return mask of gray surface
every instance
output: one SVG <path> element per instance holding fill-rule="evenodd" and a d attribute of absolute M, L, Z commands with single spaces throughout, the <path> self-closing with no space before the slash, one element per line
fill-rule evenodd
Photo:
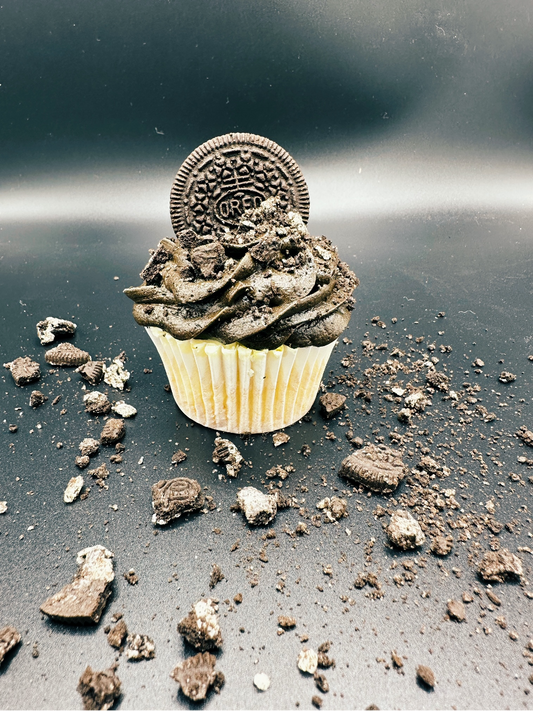
<path fill-rule="evenodd" d="M 514 643 L 493 621 L 498 612 L 487 615 L 494 634 L 477 634 L 478 602 L 468 608 L 468 624 L 444 623 L 445 601 L 479 584 L 466 559 L 470 546 L 457 545 L 458 556 L 444 565 L 463 569 L 463 578 L 444 577 L 432 556 L 413 587 L 395 588 L 388 569 L 394 555 L 384 547 L 384 534 L 371 513 L 380 497 L 357 496 L 364 508 L 358 513 L 349 499 L 350 517 L 338 526 L 310 527 L 311 536 L 294 541 L 281 531 L 300 520 L 296 510 L 280 511 L 274 524 L 280 548 L 269 547 L 266 565 L 258 560 L 263 530 L 249 530 L 229 509 L 238 486 L 255 483 L 272 464 L 293 461 L 297 470 L 288 478 L 290 492 L 306 474 L 310 509 L 334 487 L 345 488 L 335 471 L 350 449 L 338 420 L 327 425 L 340 436 L 338 442 L 321 441 L 323 418 L 287 428 L 291 441 L 275 450 L 269 437 L 254 436 L 239 445 L 255 469 L 242 471 L 238 481 L 219 481 L 210 461 L 214 432 L 190 425 L 162 388 L 166 380 L 154 349 L 141 329 L 134 326 L 122 287 L 133 282 L 144 252 L 134 226 L 66 227 L 56 224 L 48 230 L 12 226 L 2 289 L 3 314 L 2 362 L 26 352 L 44 362 L 44 352 L 34 333 L 34 323 L 48 313 L 71 318 L 80 325 L 75 342 L 96 356 L 111 357 L 126 349 L 132 374 L 129 400 L 140 412 L 128 425 L 122 477 L 112 469 L 107 492 L 93 487 L 88 499 L 68 507 L 62 503 L 62 488 L 76 471 L 73 462 L 79 440 L 99 433 L 102 423 L 82 413 L 82 382 L 72 373 L 46 374 L 39 385 L 51 399 L 37 412 L 28 407 L 30 387 L 16 388 L 8 373 L 3 375 L 4 406 L 2 495 L 10 510 L 0 521 L 3 544 L 3 621 L 17 624 L 27 644 L 1 671 L 4 708 L 77 707 L 76 683 L 86 664 L 102 669 L 114 659 L 102 630 L 113 612 L 122 611 L 130 629 L 152 635 L 157 645 L 157 659 L 135 665 L 122 661 L 118 672 L 124 686 L 123 708 L 168 708 L 184 705 L 168 673 L 187 654 L 176 631 L 177 621 L 208 588 L 211 563 L 218 562 L 227 578 L 214 591 L 221 601 L 243 592 L 243 604 L 221 619 L 225 641 L 219 664 L 228 679 L 221 695 L 208 701 L 212 708 L 293 708 L 296 701 L 308 708 L 315 686 L 295 669 L 300 643 L 294 631 L 276 637 L 276 615 L 295 613 L 298 633 L 308 632 L 312 647 L 330 638 L 337 668 L 326 673 L 332 688 L 324 703 L 331 708 L 363 708 L 372 702 L 383 708 L 497 708 L 526 706 L 529 668 L 521 652 L 530 633 L 531 603 L 516 584 L 500 586 L 504 614 L 521 639 Z M 388 323 L 395 314 L 400 321 L 377 336 L 403 348 L 407 332 L 451 344 L 453 352 L 443 358 L 457 388 L 465 378 L 476 380 L 469 363 L 476 356 L 484 358 L 489 377 L 476 378 L 489 390 L 481 395 L 490 411 L 500 399 L 510 407 L 497 409 L 499 421 L 471 426 L 488 435 L 496 430 L 511 433 L 531 418 L 532 385 L 527 326 L 530 308 L 529 249 L 514 238 L 532 228 L 530 217 L 454 219 L 353 222 L 328 229 L 361 278 L 357 307 L 347 334 L 354 346 L 339 345 L 330 365 L 335 373 L 345 372 L 338 360 L 355 346 L 358 368 L 368 367 L 358 344 L 376 313 Z M 41 619 L 38 610 L 50 584 L 63 585 L 74 572 L 76 550 L 101 542 L 114 552 L 117 576 L 112 600 L 98 629 L 70 629 Z M 152 535 L 150 483 L 170 474 L 169 463 L 177 444 L 191 449 L 179 471 L 197 478 L 216 499 L 218 511 L 184 521 Z M 531 545 L 529 513 L 517 511 L 522 502 L 530 506 L 531 485 L 514 493 L 496 484 L 517 468 L 516 455 L 525 449 L 517 444 L 502 454 L 503 470 L 491 466 L 485 494 L 504 490 L 497 519 L 520 518 L 519 535 L 499 534 L 504 546 Z M 371 601 L 350 585 L 364 563 L 363 544 L 375 536 L 374 566 L 388 582 L 383 600 Z M 363 414 L 359 401 L 349 397 L 349 410 L 359 436 L 374 442 L 373 429 L 396 421 L 392 413 L 380 418 L 381 397 L 374 398 L 371 415 Z M 473 442 L 455 444 L 465 460 L 451 453 L 444 458 L 453 473 L 444 485 L 454 487 L 459 465 L 478 471 L 467 451 L 485 445 L 475 434 Z M 432 666 L 440 683 L 432 695 L 415 685 L 414 666 L 426 662 Z M 385 670 L 375 657 L 388 659 L 392 648 L 407 656 L 404 676 Z M 272 689 L 260 695 L 251 684 L 255 672 L 264 670 L 272 677 Z M 501 357 L 519 379 L 508 387 L 497 382 Z M 476 480 L 467 475 L 474 510 L 482 510 Z M 260 573 L 260 585 L 251 589 L 245 574 L 250 564 Z M 130 588 L 120 575 L 133 566 L 141 582 Z M 351 258 L 346 237 L 359 233 L 357 259 Z M 317 439 L 308 461 L 297 453 L 302 444 Z M 342 594 L 352 596 L 357 604 L 343 615 Z M 280 571 L 288 576 L 285 594 L 275 590 Z M 434 409 L 458 417 L 437 395 Z M 321 569 L 328 562 L 335 569 L 331 586 Z M 32 642 L 39 641 L 40 658 L 31 658 Z M 13 420 L 20 428 L 14 436 L 5 430 Z M 418 426 L 432 428 L 433 416 L 414 428 L 416 442 Z M 241 537 L 241 549 L 230 554 L 230 545 Z M 61 392 L 63 401 L 53 408 L 50 401 Z M 527 579 L 532 565 L 523 553 Z M 21 255 L 20 246 L 33 244 L 34 248 Z M 173 571 L 179 573 L 177 582 L 167 583 Z M 431 598 L 419 597 L 430 588 Z"/>

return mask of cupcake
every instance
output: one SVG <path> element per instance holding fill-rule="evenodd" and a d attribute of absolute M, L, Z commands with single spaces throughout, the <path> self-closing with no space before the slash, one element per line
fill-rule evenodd
<path fill-rule="evenodd" d="M 352 295 L 358 281 L 327 238 L 310 236 L 305 223 L 309 204 L 306 184 L 295 161 L 273 141 L 251 134 L 228 134 L 202 144 L 184 163 L 176 177 L 171 194 L 171 216 L 176 236 L 161 240 L 140 275 L 143 285 L 126 289 L 125 294 L 135 302 L 133 314 L 137 322 L 146 328 L 162 359 L 176 403 L 193 421 L 220 431 L 243 434 L 271 432 L 296 422 L 312 407 L 323 373 L 338 337 L 346 327 L 355 302 Z"/>

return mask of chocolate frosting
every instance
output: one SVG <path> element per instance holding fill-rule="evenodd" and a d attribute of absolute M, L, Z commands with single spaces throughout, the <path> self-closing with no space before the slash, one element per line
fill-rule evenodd
<path fill-rule="evenodd" d="M 227 344 L 237 342 L 254 349 L 273 349 L 283 344 L 293 347 L 322 346 L 334 341 L 347 326 L 354 303 L 352 293 L 359 281 L 339 257 L 336 249 L 327 238 L 310 236 L 298 212 L 284 212 L 275 198 L 270 198 L 258 207 L 245 213 L 236 228 L 212 235 L 199 235 L 190 229 L 179 232 L 175 238 L 162 240 L 141 273 L 143 286 L 127 288 L 124 293 L 135 302 L 133 313 L 139 325 L 160 327 L 180 341 L 192 338 L 213 338 Z"/>

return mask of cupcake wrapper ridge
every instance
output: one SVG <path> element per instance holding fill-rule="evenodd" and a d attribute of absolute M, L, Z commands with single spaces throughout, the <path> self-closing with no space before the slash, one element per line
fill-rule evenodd
<path fill-rule="evenodd" d="M 191 339 L 180 341 L 158 327 L 146 327 L 148 334 L 154 343 L 163 362 L 175 401 L 181 410 L 193 421 L 213 429 L 238 434 L 270 432 L 291 425 L 308 412 L 314 402 L 326 364 L 337 341 L 320 347 L 312 346 L 295 349 L 285 345 L 272 350 L 253 350 L 238 343 L 224 344 L 215 340 Z"/>

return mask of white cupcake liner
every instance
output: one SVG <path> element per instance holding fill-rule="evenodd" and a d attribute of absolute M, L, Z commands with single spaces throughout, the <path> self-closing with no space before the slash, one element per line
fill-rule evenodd
<path fill-rule="evenodd" d="M 302 417 L 311 407 L 318 391 L 323 373 L 336 341 L 321 347 L 292 348 L 284 345 L 272 350 L 254 350 L 236 343 L 226 345 L 216 340 L 191 339 L 180 341 L 158 327 L 146 327 L 147 331 L 162 359 L 175 401 L 181 410 L 195 422 L 220 431 L 242 434 L 270 432 L 292 424 Z"/>

